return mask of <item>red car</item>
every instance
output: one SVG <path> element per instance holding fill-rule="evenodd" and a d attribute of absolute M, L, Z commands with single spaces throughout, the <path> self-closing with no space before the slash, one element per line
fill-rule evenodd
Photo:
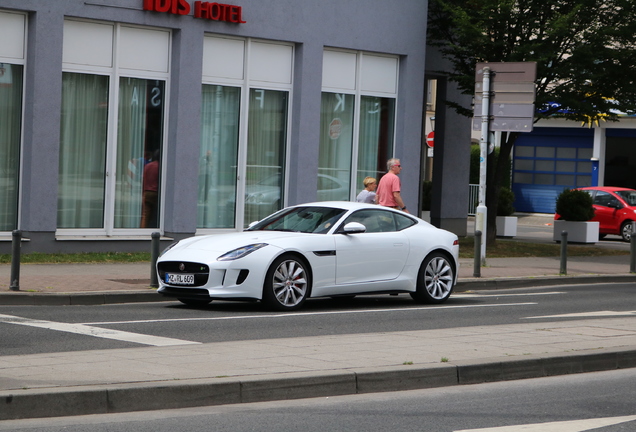
<path fill-rule="evenodd" d="M 632 222 L 636 220 L 636 190 L 626 188 L 605 186 L 607 187 L 591 187 L 577 188 L 586 191 L 593 197 L 594 217 L 590 220 L 599 222 L 599 237 L 602 238 L 608 234 L 621 236 L 626 241 L 630 241 L 632 230 Z M 554 219 L 560 219 L 558 213 Z"/>

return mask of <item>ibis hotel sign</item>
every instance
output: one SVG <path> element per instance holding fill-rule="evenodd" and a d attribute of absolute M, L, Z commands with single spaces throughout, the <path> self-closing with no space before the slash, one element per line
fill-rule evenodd
<path fill-rule="evenodd" d="M 198 18 L 235 23 L 246 23 L 242 18 L 242 7 L 233 5 L 212 2 L 194 1 L 194 17 Z M 192 10 L 191 4 L 186 0 L 143 0 L 143 9 L 149 11 L 168 13 L 178 15 L 189 15 Z"/>

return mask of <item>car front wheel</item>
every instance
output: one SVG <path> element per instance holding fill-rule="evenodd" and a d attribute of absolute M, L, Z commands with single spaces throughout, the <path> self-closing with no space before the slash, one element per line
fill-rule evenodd
<path fill-rule="evenodd" d="M 282 311 L 297 310 L 302 306 L 309 294 L 311 285 L 309 270 L 309 266 L 305 261 L 298 257 L 290 255 L 283 255 L 275 260 L 268 270 L 266 275 L 263 294 L 263 302 L 273 309 Z"/>
<path fill-rule="evenodd" d="M 412 298 L 418 302 L 425 303 L 441 303 L 447 300 L 452 291 L 454 280 L 454 269 L 452 264 L 448 257 L 441 253 L 437 252 L 428 256 L 422 263 L 418 276 L 416 292 L 411 293 Z"/>
<path fill-rule="evenodd" d="M 632 221 L 626 221 L 622 224 L 621 229 L 621 235 L 624 241 L 628 242 L 631 240 L 632 230 Z"/>

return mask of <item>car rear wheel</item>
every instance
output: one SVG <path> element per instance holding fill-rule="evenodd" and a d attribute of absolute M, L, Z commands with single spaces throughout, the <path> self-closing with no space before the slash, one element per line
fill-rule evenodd
<path fill-rule="evenodd" d="M 447 300 L 452 291 L 454 280 L 454 268 L 449 258 L 445 255 L 441 253 L 435 252 L 426 257 L 421 266 L 418 275 L 416 292 L 410 294 L 415 301 L 423 303 L 441 303 Z"/>
<path fill-rule="evenodd" d="M 308 264 L 301 258 L 291 255 L 283 255 L 275 260 L 270 267 L 266 275 L 263 293 L 263 302 L 268 306 L 276 310 L 286 311 L 299 309 L 303 304 L 310 293 L 311 283 Z"/>
<path fill-rule="evenodd" d="M 192 299 L 178 298 L 179 301 L 185 305 L 189 306 L 198 307 L 204 306 L 208 304 L 213 300 L 209 299 Z"/>
<path fill-rule="evenodd" d="M 622 224 L 621 229 L 621 235 L 624 241 L 628 242 L 631 240 L 632 228 L 632 221 L 626 221 Z"/>

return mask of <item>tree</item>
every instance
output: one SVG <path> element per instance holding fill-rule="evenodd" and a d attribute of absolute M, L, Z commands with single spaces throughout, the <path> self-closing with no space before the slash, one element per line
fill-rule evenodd
<path fill-rule="evenodd" d="M 476 62 L 537 62 L 535 122 L 545 118 L 566 118 L 591 125 L 600 121 L 617 121 L 619 113 L 633 114 L 636 109 L 636 1 L 630 0 L 429 0 L 428 44 L 438 48 L 443 56 L 451 63 L 453 70 L 446 73 L 465 94 L 474 94 Z M 498 196 L 505 176 L 510 175 L 505 166 L 519 132 L 511 132 L 502 136 L 500 152 L 496 160 L 489 156 L 486 198 L 486 207 L 497 209 Z M 487 224 L 487 242 L 494 242 L 496 238 L 496 213 L 489 210 Z M 472 110 L 452 102 L 447 103 L 463 115 L 472 116 Z"/>

